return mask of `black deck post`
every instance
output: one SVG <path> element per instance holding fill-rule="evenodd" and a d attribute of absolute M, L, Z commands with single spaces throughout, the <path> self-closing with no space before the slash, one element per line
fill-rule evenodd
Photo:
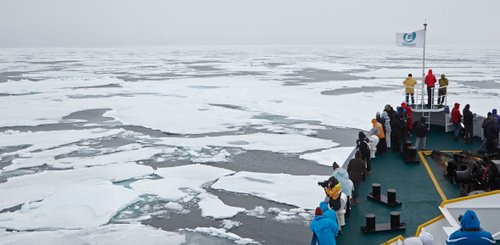
<path fill-rule="evenodd" d="M 387 194 L 388 200 L 388 204 L 390 204 L 391 205 L 396 203 L 396 190 L 394 189 L 388 189 Z"/>
<path fill-rule="evenodd" d="M 366 222 L 365 226 L 361 227 L 361 230 L 365 233 L 383 232 L 390 231 L 394 231 L 403 230 L 406 228 L 406 224 L 400 222 L 400 212 L 391 212 L 391 214 L 390 223 L 376 224 L 375 215 L 376 214 L 366 214 L 365 217 L 365 222 Z"/>
<path fill-rule="evenodd" d="M 418 163 L 419 162 L 417 158 L 417 150 L 415 146 L 409 146 L 406 151 L 405 157 L 405 161 L 408 162 L 414 162 Z"/>
<path fill-rule="evenodd" d="M 365 214 L 366 226 L 366 230 L 375 230 L 376 224 L 376 215 L 374 214 L 367 214 L 366 216 Z"/>
<path fill-rule="evenodd" d="M 373 183 L 372 186 L 372 192 L 371 192 L 367 195 L 367 199 L 371 200 L 390 206 L 397 206 L 403 204 L 398 200 L 396 198 L 396 190 L 394 189 L 389 189 L 387 192 L 387 196 L 381 194 L 381 185 L 378 183 Z"/>
<path fill-rule="evenodd" d="M 400 223 L 400 212 L 394 211 L 390 213 L 390 222 L 391 228 L 399 228 L 401 224 Z"/>
<path fill-rule="evenodd" d="M 372 195 L 374 199 L 380 199 L 381 187 L 382 186 L 378 183 L 373 183 L 372 186 Z"/>

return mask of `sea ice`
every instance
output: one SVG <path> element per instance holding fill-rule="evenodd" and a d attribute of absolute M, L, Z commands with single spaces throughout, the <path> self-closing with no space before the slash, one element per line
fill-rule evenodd
<path fill-rule="evenodd" d="M 258 173 L 242 171 L 232 175 L 222 177 L 211 187 L 215 189 L 221 189 L 232 192 L 245 193 L 280 203 L 283 203 L 306 209 L 312 209 L 316 207 L 320 200 L 324 199 L 324 190 L 315 183 L 325 180 L 328 176 L 300 176 L 285 174 L 280 174 Z"/>
<path fill-rule="evenodd" d="M 140 224 L 113 224 L 98 227 L 79 230 L 66 230 L 44 231 L 16 232 L 12 232 L 0 231 L 0 244 L 26 244 L 49 245 L 86 245 L 95 244 L 118 245 L 135 245 L 139 244 L 158 245 L 163 245 L 167 240 L 170 245 L 179 245 L 185 243 L 185 236 L 174 232 L 165 231 Z"/>
<path fill-rule="evenodd" d="M 342 167 L 347 158 L 349 157 L 352 152 L 354 148 L 355 147 L 335 147 L 337 148 L 333 148 L 317 152 L 309 153 L 298 156 L 302 159 L 313 161 L 318 163 L 319 164 L 328 166 L 332 166 L 333 162 L 337 162 L 340 167 Z"/>
<path fill-rule="evenodd" d="M 154 172 L 163 178 L 154 180 L 146 179 L 137 181 L 131 184 L 132 188 L 142 194 L 153 194 L 167 200 L 174 201 L 180 200 L 184 202 L 191 200 L 195 196 L 200 199 L 198 204 L 202 212 L 202 216 L 207 217 L 212 217 L 218 219 L 231 217 L 245 210 L 243 209 L 226 205 L 217 197 L 206 192 L 202 187 L 206 183 L 211 182 L 223 176 L 234 173 L 233 171 L 199 164 L 194 164 L 176 167 L 161 168 Z"/>
<path fill-rule="evenodd" d="M 259 243 L 251 239 L 247 238 L 242 238 L 234 233 L 228 232 L 225 229 L 212 227 L 198 227 L 194 229 L 185 229 L 183 230 L 201 233 L 216 237 L 218 237 L 234 241 L 237 244 L 259 244 Z"/>
<path fill-rule="evenodd" d="M 94 129 L 72 130 L 39 131 L 41 132 L 0 132 L 0 148 L 2 147 L 24 145 L 31 145 L 30 147 L 14 152 L 19 154 L 36 150 L 44 150 L 59 146 L 78 142 L 84 140 L 94 139 L 104 137 L 113 136 L 126 131 L 122 129 L 107 129 L 98 128 Z"/>
<path fill-rule="evenodd" d="M 299 135 L 255 133 L 253 134 L 222 136 L 206 137 L 190 138 L 163 138 L 161 144 L 192 147 L 218 146 L 240 148 L 247 150 L 255 150 L 270 151 L 284 153 L 298 153 L 310 150 L 322 149 L 337 146 L 340 144 L 331 141 Z"/>
<path fill-rule="evenodd" d="M 134 178 L 138 178 L 152 174 L 154 170 L 150 167 L 131 163 L 124 163 L 122 164 L 115 164 L 104 166 L 85 168 L 73 170 L 46 171 L 38 173 L 9 178 L 6 182 L 0 184 L 0 194 L 3 198 L 0 201 L 0 210 L 29 202 L 39 201 L 51 196 L 56 195 L 61 189 L 67 186 L 78 187 L 79 185 L 86 186 L 93 181 L 101 180 L 110 183 Z M 82 200 L 78 199 L 69 200 L 76 204 Z M 99 186 L 103 183 L 93 182 L 91 183 Z M 104 187 L 108 188 L 106 184 Z"/>
<path fill-rule="evenodd" d="M 223 220 L 221 221 L 222 225 L 222 228 L 228 230 L 232 229 L 233 228 L 237 227 L 241 225 L 241 222 L 230 220 L 225 219 L 227 220 Z"/>
<path fill-rule="evenodd" d="M 36 229 L 51 229 L 58 228 L 71 229 L 95 227 L 105 224 L 120 210 L 132 203 L 136 200 L 137 196 L 135 192 L 129 189 L 120 186 L 114 185 L 110 181 L 98 180 L 88 180 L 73 184 L 66 183 L 65 185 L 56 187 L 53 193 L 45 197 L 39 202 L 35 208 L 10 212 L 0 213 L 0 226 L 17 230 Z"/>
<path fill-rule="evenodd" d="M 201 200 L 197 203 L 202 211 L 202 217 L 212 217 L 216 219 L 220 219 L 229 218 L 234 216 L 238 213 L 246 210 L 244 208 L 232 207 L 225 204 L 216 196 L 209 193 L 202 193 L 197 197 Z"/>

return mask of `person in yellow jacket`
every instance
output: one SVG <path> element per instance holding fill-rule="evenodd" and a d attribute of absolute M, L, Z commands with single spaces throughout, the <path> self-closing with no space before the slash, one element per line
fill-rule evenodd
<path fill-rule="evenodd" d="M 409 102 L 409 98 L 411 95 L 411 101 L 412 101 L 411 105 L 414 105 L 414 87 L 417 83 L 418 82 L 414 79 L 413 78 L 411 72 L 403 82 L 404 86 L 405 84 L 406 102 L 407 104 L 411 104 Z"/>
<path fill-rule="evenodd" d="M 441 74 L 441 77 L 438 82 L 439 82 L 438 99 L 438 103 L 441 107 L 443 105 L 446 95 L 447 92 L 448 80 L 445 76 L 445 74 Z"/>
<path fill-rule="evenodd" d="M 328 180 L 326 186 L 323 186 L 325 193 L 328 198 L 329 206 L 335 211 L 339 210 L 341 206 L 341 204 L 340 197 L 342 188 L 341 184 L 335 177 L 331 176 Z"/>

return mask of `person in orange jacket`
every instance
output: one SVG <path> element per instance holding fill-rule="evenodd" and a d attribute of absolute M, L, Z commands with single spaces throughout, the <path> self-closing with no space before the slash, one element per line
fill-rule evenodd
<path fill-rule="evenodd" d="M 379 138 L 379 142 L 376 147 L 377 147 L 377 151 L 375 152 L 382 154 L 386 152 L 387 146 L 385 136 L 382 124 L 378 122 L 376 118 L 374 118 L 371 120 L 373 127 L 371 131 L 370 130 L 370 135 L 375 135 Z"/>

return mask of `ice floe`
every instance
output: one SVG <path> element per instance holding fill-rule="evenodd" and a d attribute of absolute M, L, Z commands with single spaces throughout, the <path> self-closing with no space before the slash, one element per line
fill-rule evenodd
<path fill-rule="evenodd" d="M 51 167 L 56 168 L 83 168 L 93 166 L 106 165 L 129 162 L 135 162 L 141 160 L 149 159 L 155 155 L 164 153 L 168 149 L 164 149 L 152 147 L 148 147 L 125 151 L 115 152 L 98 155 L 94 155 L 83 157 L 68 157 L 56 158 L 56 156 L 69 153 L 77 150 L 81 151 L 82 147 L 73 146 L 69 147 L 57 148 L 57 151 L 51 150 L 27 154 L 23 154 L 21 158 L 14 159 L 11 164 L 3 169 L 9 171 L 21 168 L 26 168 L 46 164 Z"/>
<path fill-rule="evenodd" d="M 198 205 L 202 212 L 202 217 L 212 217 L 218 219 L 229 218 L 245 210 L 241 208 L 232 207 L 225 204 L 217 197 L 206 192 L 202 187 L 205 184 L 214 181 L 223 176 L 234 173 L 234 171 L 198 164 L 164 168 L 158 169 L 155 173 L 163 178 L 157 179 L 146 179 L 137 181 L 131 184 L 132 188 L 142 194 L 153 194 L 170 201 L 183 201 L 190 200 L 195 197 L 199 199 Z"/>
<path fill-rule="evenodd" d="M 74 245 L 105 244 L 110 245 L 134 245 L 139 244 L 158 245 L 167 243 L 172 245 L 183 244 L 185 241 L 185 236 L 181 234 L 162 230 L 139 224 L 112 224 L 94 228 L 90 228 L 81 230 L 66 230 L 44 231 L 18 232 L 12 232 L 0 231 L 0 244 L 27 244 L 50 245 L 65 245 L 69 244 Z"/>
<path fill-rule="evenodd" d="M 202 187 L 203 184 L 216 180 L 222 176 L 234 173 L 234 172 L 226 169 L 197 164 L 193 164 L 191 165 L 186 165 L 177 167 L 161 168 L 156 170 L 155 173 L 161 177 L 160 179 L 146 179 L 137 181 L 131 184 L 131 188 L 132 188 L 142 194 L 153 194 L 170 201 L 175 201 L 183 198 L 189 195 L 182 190 L 184 188 L 188 188 L 197 193 L 203 193 L 206 191 Z"/>
<path fill-rule="evenodd" d="M 208 193 L 203 193 L 197 196 L 201 200 L 197 203 L 202 211 L 202 217 L 212 217 L 216 219 L 230 218 L 236 215 L 237 213 L 245 211 L 245 208 L 232 207 L 224 204 L 218 197 Z"/>
<path fill-rule="evenodd" d="M 241 222 L 230 220 L 225 219 L 227 220 L 223 220 L 221 221 L 222 225 L 222 228 L 228 230 L 232 229 L 233 228 L 237 227 L 241 225 Z"/>
<path fill-rule="evenodd" d="M 284 153 L 300 153 L 305 151 L 328 148 L 340 145 L 332 141 L 299 135 L 255 133 L 253 134 L 221 136 L 206 137 L 188 138 L 165 138 L 161 140 L 161 144 L 193 147 L 218 146 L 239 148 L 247 150 L 253 150 L 270 151 Z"/>
<path fill-rule="evenodd" d="M 183 230 L 201 233 L 216 237 L 218 237 L 226 239 L 233 241 L 237 244 L 260 244 L 260 243 L 253 240 L 254 239 L 247 238 L 243 238 L 233 233 L 229 232 L 228 233 L 225 229 L 212 227 L 198 227 L 194 229 L 183 229 Z"/>
<path fill-rule="evenodd" d="M 318 163 L 319 164 L 328 166 L 332 166 L 333 162 L 337 162 L 339 166 L 343 166 L 343 165 L 350 155 L 355 147 L 335 147 L 337 148 L 333 148 L 316 152 L 304 154 L 299 156 L 302 159 L 313 161 Z"/>
<path fill-rule="evenodd" d="M 129 189 L 120 186 L 114 185 L 110 181 L 98 180 L 89 180 L 76 184 L 66 184 L 55 188 L 53 193 L 45 197 L 32 209 L 25 208 L 14 212 L 10 212 L 0 213 L 0 226 L 12 229 L 20 230 L 45 229 L 54 229 L 59 228 L 68 229 L 97 227 L 105 224 L 119 211 L 135 201 L 137 197 L 136 193 Z"/>
<path fill-rule="evenodd" d="M 283 203 L 306 209 L 314 209 L 318 204 L 318 200 L 324 199 L 324 190 L 315 183 L 325 180 L 328 176 L 300 176 L 285 174 L 280 174 L 258 173 L 242 171 L 232 175 L 222 177 L 211 187 L 215 189 L 221 189 L 232 192 L 245 193 L 280 203 Z"/>
<path fill-rule="evenodd" d="M 62 145 L 79 142 L 79 141 L 112 136 L 126 131 L 122 129 L 107 129 L 97 128 L 95 129 L 71 130 L 39 131 L 40 132 L 26 132 L 12 131 L 0 132 L 0 148 L 9 146 L 30 145 L 29 147 L 16 151 L 16 153 L 22 153 L 37 150 L 45 150 Z"/>
<path fill-rule="evenodd" d="M 75 212 L 73 215 L 61 216 L 60 219 L 68 219 L 73 221 L 72 227 L 84 227 L 95 224 L 92 219 L 96 218 L 93 209 L 100 210 L 100 216 L 105 215 L 109 219 L 117 211 L 134 200 L 137 196 L 135 192 L 120 186 L 113 185 L 114 182 L 143 177 L 153 173 L 153 168 L 146 166 L 138 165 L 134 163 L 126 163 L 73 170 L 46 171 L 38 173 L 9 178 L 6 183 L 0 183 L 0 195 L 5 197 L 0 200 L 0 210 L 13 207 L 28 202 L 40 202 L 39 206 L 27 213 L 23 214 L 19 211 L 12 213 L 4 213 L 0 214 L 0 225 L 4 226 L 5 222 L 13 222 L 13 215 L 19 219 L 23 219 L 31 213 L 38 213 L 40 220 L 47 216 L 56 218 L 59 205 L 63 204 L 74 207 L 76 211 L 79 209 L 83 212 Z M 36 222 L 27 220 L 25 224 L 16 223 L 15 226 L 19 228 L 29 228 L 30 224 Z M 111 192 L 117 192 L 108 207 L 105 200 L 115 195 Z M 84 216 L 89 219 L 79 222 L 80 215 Z M 53 227 L 50 223 L 44 224 L 49 227 Z M 36 210 L 44 210 L 43 214 Z M 60 204 L 55 200 L 62 200 Z M 83 191 L 79 194 L 77 190 Z M 105 221 L 103 219 L 98 222 Z"/>

